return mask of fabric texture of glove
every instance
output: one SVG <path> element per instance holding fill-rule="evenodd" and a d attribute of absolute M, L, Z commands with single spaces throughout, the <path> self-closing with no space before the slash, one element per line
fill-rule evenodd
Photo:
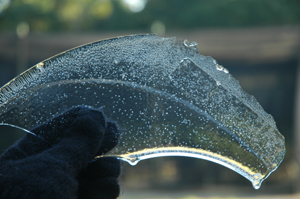
<path fill-rule="evenodd" d="M 31 130 L 31 132 L 39 136 L 27 134 L 19 141 L 8 149 L 5 153 L 0 156 L 0 198 L 24 198 L 28 199 L 33 198 L 44 198 L 89 199 L 94 199 L 98 198 L 107 199 L 114 199 L 118 197 L 120 190 L 117 178 L 120 174 L 121 170 L 121 164 L 119 159 L 109 157 L 94 159 L 94 157 L 105 154 L 117 145 L 120 135 L 120 131 L 115 123 L 107 120 L 101 111 L 82 106 L 74 108 Z"/>

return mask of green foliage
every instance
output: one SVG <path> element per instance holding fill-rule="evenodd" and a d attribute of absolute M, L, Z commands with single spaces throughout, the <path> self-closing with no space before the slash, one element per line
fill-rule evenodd
<path fill-rule="evenodd" d="M 158 20 L 163 22 L 167 29 L 184 29 L 208 27 L 238 27 L 261 26 L 286 25 L 297 25 L 300 21 L 300 3 L 296 0 L 217 0 L 210 1 L 200 0 L 191 0 L 187 1 L 181 0 L 148 0 L 145 9 L 140 12 L 135 13 L 130 11 L 121 0 L 42 0 L 13 0 L 7 9 L 3 10 L 0 14 L 0 31 L 9 30 L 14 30 L 18 24 L 25 21 L 29 24 L 32 31 L 42 32 L 51 31 L 86 31 L 109 30 L 125 30 L 132 29 L 149 31 L 152 23 Z"/>

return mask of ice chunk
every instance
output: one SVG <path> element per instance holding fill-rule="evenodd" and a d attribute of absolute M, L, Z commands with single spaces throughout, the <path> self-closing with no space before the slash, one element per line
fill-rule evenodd
<path fill-rule="evenodd" d="M 29 129 L 48 120 L 73 106 L 82 105 L 88 105 L 96 108 L 104 106 L 108 117 L 118 122 L 125 130 L 117 147 L 106 155 L 119 157 L 133 165 L 144 159 L 163 156 L 185 156 L 206 159 L 230 168 L 250 180 L 255 188 L 259 188 L 262 181 L 268 177 L 279 165 L 284 157 L 285 151 L 284 138 L 279 132 L 272 117 L 266 113 L 254 98 L 243 91 L 238 83 L 223 66 L 217 64 L 216 60 L 199 54 L 195 42 L 180 41 L 175 38 L 161 38 L 154 35 L 134 35 L 95 42 L 78 47 L 62 53 L 43 61 L 16 77 L 0 89 L 0 123 L 16 126 L 25 129 Z M 51 142 L 51 137 L 41 134 L 40 136 Z"/>

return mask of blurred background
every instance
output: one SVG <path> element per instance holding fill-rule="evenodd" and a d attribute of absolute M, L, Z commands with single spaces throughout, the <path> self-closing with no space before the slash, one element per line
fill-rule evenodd
<path fill-rule="evenodd" d="M 90 42 L 118 36 L 146 33 L 154 33 L 164 37 L 176 36 L 178 38 L 197 42 L 200 54 L 213 57 L 221 64 L 226 67 L 239 82 L 244 90 L 255 97 L 265 110 L 273 116 L 281 133 L 285 136 L 287 153 L 284 160 L 277 170 L 264 182 L 259 190 L 254 190 L 250 182 L 238 174 L 222 166 L 203 160 L 180 157 L 168 157 L 145 160 L 133 167 L 125 163 L 120 181 L 122 188 L 121 199 L 147 198 L 156 199 L 178 198 L 185 199 L 210 198 L 300 198 L 300 51 L 300 0 L 216 0 L 212 1 L 196 0 L 43 0 L 0 0 L 0 87 L 23 71 L 43 60 L 68 49 Z M 25 133 L 11 127 L 0 126 L 0 154 Z"/>

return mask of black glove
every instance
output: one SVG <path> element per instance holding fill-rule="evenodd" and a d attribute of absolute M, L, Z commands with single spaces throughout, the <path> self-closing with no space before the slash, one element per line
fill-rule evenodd
<path fill-rule="evenodd" d="M 115 123 L 105 121 L 105 118 L 100 111 L 91 109 L 86 107 L 76 107 L 49 121 L 31 130 L 35 134 L 45 137 L 46 141 L 34 135 L 27 134 L 18 142 L 9 148 L 5 153 L 0 156 L 0 198 L 24 198 L 28 199 L 33 198 L 80 198 L 92 199 L 93 198 L 114 199 L 118 197 L 120 191 L 117 179 L 120 173 L 120 161 L 115 158 L 101 158 L 94 160 L 95 156 L 104 154 L 113 148 L 118 142 L 120 131 Z"/>

